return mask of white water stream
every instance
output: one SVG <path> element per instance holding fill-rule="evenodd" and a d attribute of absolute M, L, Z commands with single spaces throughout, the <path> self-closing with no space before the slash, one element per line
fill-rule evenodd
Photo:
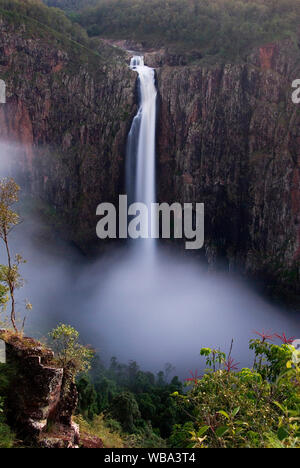
<path fill-rule="evenodd" d="M 148 208 L 149 214 L 151 211 L 151 204 L 156 202 L 155 163 L 155 147 L 156 125 L 156 104 L 157 92 L 155 84 L 155 73 L 153 69 L 144 65 L 144 58 L 141 56 L 134 56 L 131 60 L 130 67 L 139 74 L 139 86 L 140 100 L 138 112 L 134 119 L 128 138 L 127 155 L 127 191 L 130 203 L 137 202 L 145 204 Z M 146 252 L 154 254 L 154 240 L 149 238 L 143 245 Z M 149 219 L 149 227 L 154 220 Z"/>

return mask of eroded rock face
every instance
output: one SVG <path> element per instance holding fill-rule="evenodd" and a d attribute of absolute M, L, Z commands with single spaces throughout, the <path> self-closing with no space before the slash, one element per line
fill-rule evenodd
<path fill-rule="evenodd" d="M 158 147 L 159 167 L 158 173 L 159 201 L 177 202 L 204 202 L 206 206 L 206 255 L 213 262 L 219 256 L 225 257 L 230 267 L 240 267 L 249 272 L 272 272 L 280 281 L 288 284 L 292 277 L 293 287 L 299 288 L 300 216 L 300 107 L 292 103 L 292 81 L 300 77 L 299 48 L 293 42 L 287 41 L 280 44 L 270 44 L 251 53 L 245 63 L 209 66 L 163 67 L 156 69 L 160 100 Z"/>
<path fill-rule="evenodd" d="M 6 16 L 0 14 L 0 77 L 6 81 L 6 104 L 0 104 L 0 139 L 18 145 L 15 165 L 19 171 L 19 182 L 30 194 L 46 203 L 45 210 L 57 227 L 61 227 L 66 235 L 84 249 L 96 240 L 96 206 L 103 201 L 117 203 L 119 193 L 123 192 L 125 145 L 132 118 L 135 113 L 136 89 L 136 74 L 130 70 L 123 55 L 104 44 L 100 56 L 67 42 L 63 44 L 47 33 L 33 30 L 33 25 L 20 20 L 18 24 L 7 20 Z"/>
<path fill-rule="evenodd" d="M 52 448 L 59 449 L 68 449 L 79 448 L 79 445 L 81 445 L 80 434 L 78 425 L 72 422 L 71 425 L 68 426 L 60 424 L 56 424 L 51 430 L 42 432 L 38 438 L 38 445 L 43 448 L 52 449 Z"/>
<path fill-rule="evenodd" d="M 80 438 L 79 427 L 73 422 L 72 417 L 77 406 L 78 398 L 76 386 L 65 373 L 63 369 L 56 367 L 53 358 L 53 352 L 31 338 L 21 338 L 8 332 L 0 330 L 0 338 L 6 342 L 6 360 L 13 372 L 10 385 L 9 396 L 7 400 L 9 420 L 19 435 L 31 444 L 46 448 L 74 448 L 82 445 Z"/>

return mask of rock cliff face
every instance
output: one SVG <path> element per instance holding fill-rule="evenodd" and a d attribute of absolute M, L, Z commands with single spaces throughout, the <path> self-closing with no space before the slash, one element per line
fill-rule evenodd
<path fill-rule="evenodd" d="M 0 14 L 0 77 L 5 80 L 7 87 L 7 104 L 0 104 L 0 140 L 20 145 L 15 157 L 23 187 L 47 204 L 47 213 L 57 225 L 63 226 L 71 239 L 84 249 L 95 239 L 96 206 L 103 201 L 114 202 L 123 188 L 124 160 L 127 134 L 135 111 L 135 92 L 136 76 L 128 67 L 122 53 L 104 44 L 99 56 L 80 46 L 57 37 L 26 20 L 10 21 L 6 14 Z"/>
<path fill-rule="evenodd" d="M 204 202 L 206 213 L 206 255 L 212 264 L 219 255 L 226 259 L 230 267 L 238 266 L 250 272 L 269 274 L 290 286 L 299 287 L 300 221 L 300 106 L 292 103 L 292 82 L 300 76 L 300 50 L 291 40 L 280 44 L 272 44 L 259 48 L 249 55 L 245 63 L 208 66 L 163 66 L 157 69 L 157 77 L 160 100 L 158 134 L 159 180 L 159 199 L 164 201 L 195 202 Z M 153 62 L 153 56 L 148 58 Z"/>
<path fill-rule="evenodd" d="M 7 331 L 0 329 L 0 339 L 5 341 L 6 349 L 6 361 L 11 370 L 10 385 L 7 401 L 8 416 L 13 427 L 25 443 L 44 448 L 75 448 L 81 446 L 89 448 L 103 448 L 102 441 L 96 437 L 90 439 L 86 434 L 81 437 L 78 426 L 73 422 L 72 417 L 78 402 L 78 396 L 76 386 L 72 381 L 68 381 L 68 377 L 65 371 L 55 365 L 53 352 L 31 338 L 22 338 Z"/>
<path fill-rule="evenodd" d="M 53 362 L 53 353 L 39 343 L 30 338 L 21 338 L 4 331 L 0 335 L 6 344 L 6 360 L 13 372 L 11 379 L 8 401 L 9 416 L 15 429 L 26 440 L 30 439 L 33 443 L 43 446 L 55 446 L 62 446 L 70 448 L 79 444 L 79 432 L 77 426 L 72 423 L 72 415 L 77 405 L 77 391 L 72 387 L 67 390 L 63 387 L 64 373 L 63 369 L 56 367 Z M 55 436 L 51 435 L 49 428 L 56 426 Z"/>

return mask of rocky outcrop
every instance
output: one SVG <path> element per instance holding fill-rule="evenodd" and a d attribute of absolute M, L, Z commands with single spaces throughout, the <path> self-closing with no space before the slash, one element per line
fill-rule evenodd
<path fill-rule="evenodd" d="M 96 206 L 102 202 L 117 202 L 119 192 L 123 192 L 125 150 L 127 135 L 135 109 L 135 96 L 136 74 L 130 70 L 122 52 L 103 44 L 103 49 L 97 54 L 39 27 L 28 19 L 16 19 L 12 22 L 6 14 L 0 13 L 0 77 L 6 81 L 7 104 L 0 104 L 0 139 L 14 145 L 8 156 L 15 161 L 14 168 L 18 168 L 20 185 L 45 204 L 45 214 L 51 222 L 80 247 L 85 249 L 96 240 Z"/>
<path fill-rule="evenodd" d="M 166 65 L 173 66 L 179 66 L 186 65 L 191 62 L 202 58 L 202 54 L 197 50 L 193 50 L 187 51 L 183 54 L 175 50 L 169 49 L 171 48 L 161 47 L 160 49 L 148 47 L 144 42 L 139 42 L 131 40 L 121 40 L 104 38 L 101 40 L 105 43 L 122 50 L 126 53 L 127 58 L 129 61 L 133 54 L 143 55 L 147 65 L 154 68 Z"/>
<path fill-rule="evenodd" d="M 104 445 L 101 439 L 100 439 L 96 436 L 90 435 L 83 433 L 82 432 L 80 439 L 81 444 L 82 448 L 89 449 L 95 449 L 104 448 Z"/>
<path fill-rule="evenodd" d="M 75 448 L 81 446 L 101 446 L 101 439 L 95 438 L 89 441 L 89 437 L 83 434 L 82 441 L 80 437 L 79 427 L 73 422 L 72 417 L 77 406 L 78 396 L 75 384 L 70 381 L 66 372 L 55 364 L 53 352 L 40 343 L 30 338 L 22 337 L 4 330 L 0 330 L 0 339 L 5 341 L 6 349 L 6 362 L 11 370 L 10 385 L 7 401 L 7 409 L 8 417 L 12 426 L 27 444 L 44 448 Z"/>
<path fill-rule="evenodd" d="M 253 51 L 243 63 L 230 64 L 198 65 L 179 67 L 164 66 L 157 69 L 157 79 L 160 97 L 158 148 L 159 166 L 158 172 L 159 200 L 171 202 L 204 202 L 206 207 L 206 256 L 211 263 L 222 256 L 230 268 L 239 268 L 255 274 L 272 275 L 282 283 L 299 289 L 300 215 L 300 154 L 299 150 L 300 134 L 300 107 L 292 103 L 292 81 L 300 77 L 299 48 L 291 40 L 276 44 L 269 44 Z"/>

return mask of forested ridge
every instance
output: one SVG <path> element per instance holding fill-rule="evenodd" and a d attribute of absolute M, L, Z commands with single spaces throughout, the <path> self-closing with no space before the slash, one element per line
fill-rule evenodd
<path fill-rule="evenodd" d="M 78 24 L 71 21 L 60 8 L 50 8 L 43 4 L 43 2 L 39 0 L 0 0 L 0 12 L 10 14 L 11 21 L 18 21 L 22 18 L 29 19 L 38 26 L 43 26 L 54 32 L 59 33 L 63 38 L 72 40 L 86 47 L 93 48 L 93 41 L 90 40 L 85 30 Z"/>
<path fill-rule="evenodd" d="M 98 4 L 98 0 L 45 0 L 44 3 L 50 7 L 56 7 L 66 11 L 78 11 L 91 6 L 95 6 Z"/>
<path fill-rule="evenodd" d="M 70 64 L 75 70 L 82 64 L 88 65 L 90 71 L 95 73 L 100 64 L 108 65 L 120 60 L 123 64 L 123 51 L 112 47 L 106 44 L 98 37 L 89 37 L 85 29 L 77 23 L 72 21 L 61 9 L 48 7 L 40 0 L 0 0 L 0 17 L 2 16 L 7 24 L 11 24 L 17 30 L 24 24 L 26 28 L 25 36 L 38 39 L 46 42 L 54 48 L 58 46 L 63 48 L 68 54 Z"/>
<path fill-rule="evenodd" d="M 97 6 L 84 9 L 79 13 L 72 15 L 73 19 L 86 29 L 90 36 L 103 36 L 144 41 L 147 46 L 155 47 L 162 46 L 172 46 L 180 50 L 194 48 L 208 55 L 218 55 L 228 58 L 239 56 L 245 54 L 256 45 L 287 37 L 295 37 L 299 27 L 300 9 L 300 0 L 294 0 L 159 0 L 98 0 Z"/>
<path fill-rule="evenodd" d="M 89 38 L 102 37 L 117 39 L 127 39 L 140 42 L 146 47 L 167 47 L 183 53 L 188 50 L 198 50 L 204 56 L 219 56 L 229 60 L 246 55 L 254 46 L 289 37 L 296 40 L 299 28 L 300 8 L 300 0 L 239 0 L 149 0 L 145 2 L 138 0 L 45 0 L 44 4 L 39 0 L 0 0 L 0 9 L 29 17 L 86 46 L 94 48 L 96 44 Z"/>

